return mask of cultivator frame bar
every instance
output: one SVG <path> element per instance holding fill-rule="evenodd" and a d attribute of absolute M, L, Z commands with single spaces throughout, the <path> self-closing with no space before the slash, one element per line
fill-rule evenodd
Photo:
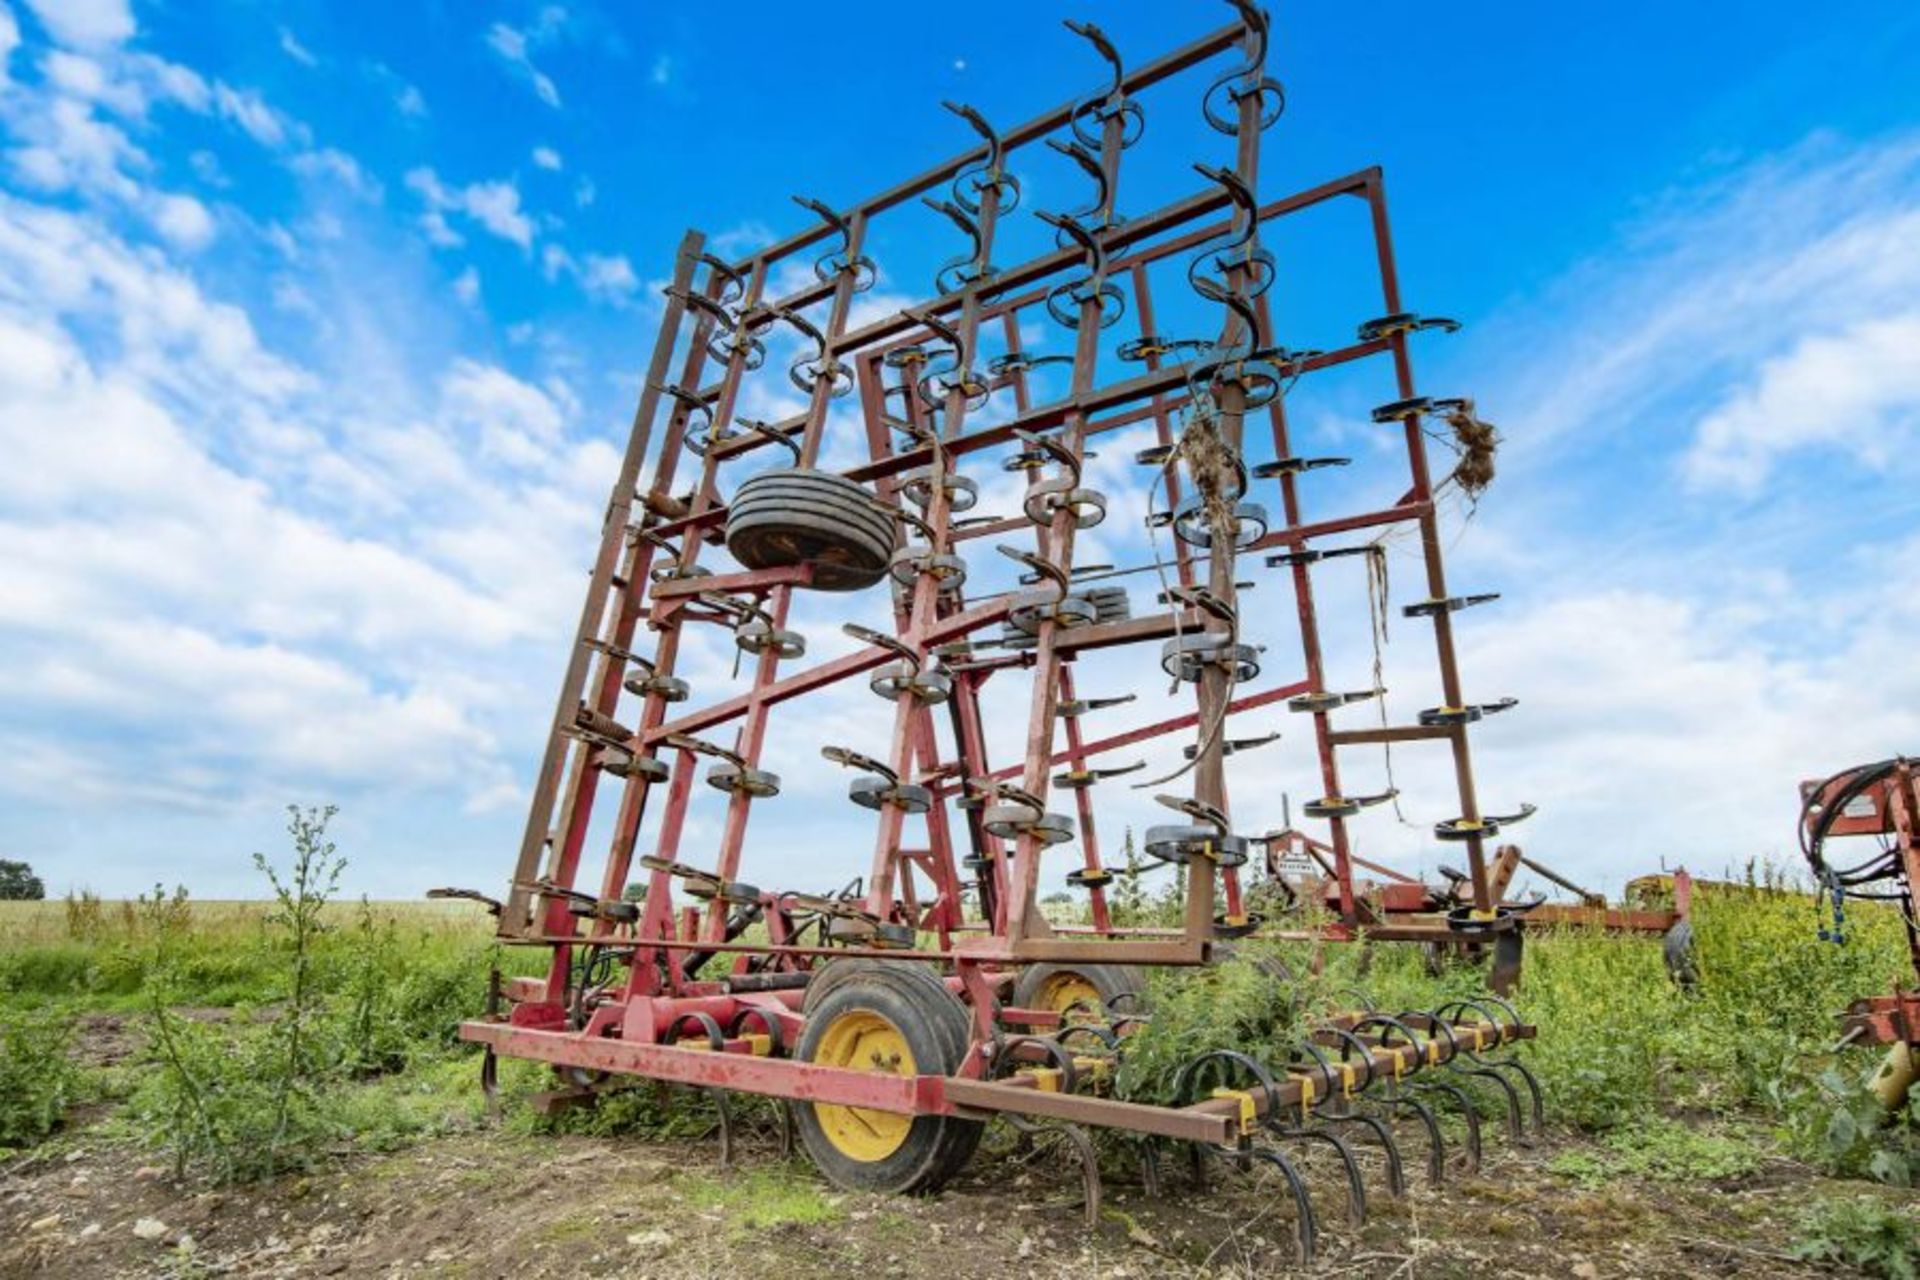
<path fill-rule="evenodd" d="M 1321 936 L 1489 942 L 1517 968 L 1520 919 L 1502 908 L 1482 849 L 1504 823 L 1479 806 L 1466 735 L 1485 709 L 1464 700 L 1450 615 L 1483 598 L 1448 595 L 1423 423 L 1430 413 L 1471 413 L 1470 401 L 1431 401 L 1417 393 L 1408 342 L 1419 330 L 1457 326 L 1404 311 L 1380 170 L 1366 169 L 1275 200 L 1259 201 L 1259 140 L 1283 101 L 1266 69 L 1267 17 L 1241 0 L 1233 23 L 1130 71 L 1099 29 L 1070 23 L 1108 65 L 1106 85 L 1003 132 L 970 108 L 949 104 L 981 141 L 923 174 L 842 211 L 803 198 L 820 223 L 734 263 L 712 256 L 698 231 L 683 239 L 539 772 L 498 935 L 504 943 L 552 948 L 547 977 L 499 982 L 489 1018 L 462 1026 L 488 1052 L 555 1063 L 584 1089 L 605 1072 L 918 1119 L 1010 1114 L 1250 1151 L 1260 1134 L 1287 1139 L 1424 1070 L 1497 1081 L 1517 1129 L 1532 1077 L 1496 1051 L 1533 1033 L 1497 999 L 1393 1016 L 1367 1010 L 1322 1022 L 1297 1060 L 1275 1070 L 1242 1058 L 1195 1066 L 1186 1106 L 1145 1106 L 1099 1095 L 1131 1016 L 1079 1029 L 1068 1007 L 1023 1007 L 1021 974 L 1208 963 L 1220 939 L 1252 931 L 1237 872 L 1249 841 L 1233 832 L 1223 763 L 1233 715 L 1287 703 L 1314 725 L 1337 913 Z M 839 895 L 760 888 L 739 879 L 750 813 L 780 787 L 760 763 L 775 709 L 836 682 L 862 678 L 896 706 L 891 738 L 880 751 L 823 741 L 826 756 L 859 772 L 849 796 L 879 814 L 869 874 Z M 1412 726 L 1338 729 L 1318 628 L 1308 553 L 1325 539 L 1395 526 L 1418 530 L 1428 597 L 1407 612 L 1430 620 L 1445 703 Z M 1342 799 L 1339 749 L 1411 741 L 1450 748 L 1461 814 L 1435 833 L 1464 847 L 1471 892 L 1451 918 L 1380 920 L 1355 891 L 1347 821 L 1363 802 Z M 1128 930 L 1113 923 L 1094 824 L 1095 758 L 1139 741 L 1196 732 L 1190 795 L 1162 797 L 1183 821 L 1148 831 L 1148 846 L 1187 878 L 1180 929 Z M 1294 456 L 1283 391 L 1316 371 L 1385 357 L 1394 392 L 1373 418 L 1405 438 L 1408 488 L 1390 507 L 1309 520 L 1306 473 L 1325 461 Z M 1266 295 L 1276 268 L 1258 240 L 1272 221 L 1345 199 L 1366 207 L 1383 309 L 1344 347 L 1310 353 L 1277 345 Z M 1075 531 L 1104 515 L 1105 497 L 1081 484 L 1088 441 L 1134 423 L 1152 423 L 1160 445 L 1140 460 L 1167 492 L 1175 584 L 1151 616 L 1109 615 L 1074 557 Z M 963 1051 L 940 1073 L 825 1065 L 809 1008 L 834 970 L 931 1006 L 964 1006 Z M 1194 195 L 1124 219 L 1116 212 L 1123 158 L 1144 120 L 1138 94 L 1193 68 L 1237 54 L 1206 90 L 1205 111 L 1236 152 Z M 940 269 L 937 296 L 854 328 L 853 300 L 878 274 L 867 248 L 874 219 L 919 196 L 956 224 L 970 247 Z M 1097 738 L 1080 721 L 1104 704 L 1075 690 L 1074 658 L 1097 648 L 1158 642 L 1165 671 L 1195 686 L 1193 711 Z M 1076 161 L 1096 190 L 1077 214 L 1045 214 L 1061 248 L 1015 266 L 992 265 L 996 228 L 1019 201 L 1007 156 L 1044 141 Z M 894 631 L 848 626 L 856 651 L 789 671 L 803 644 L 786 626 L 794 593 L 869 581 L 873 512 L 881 513 Z M 1237 603 L 1236 566 L 1269 551 L 1289 569 L 1304 669 L 1298 680 L 1241 693 L 1259 669 Z M 676 668 L 688 626 L 724 625 L 755 664 L 748 691 L 696 707 Z M 736 421 L 743 388 L 782 325 L 805 346 L 788 373 L 808 407 L 779 423 Z M 1185 257 L 1193 292 L 1224 310 L 1217 336 L 1174 340 L 1156 333 L 1150 266 Z M 1086 933 L 1051 926 L 1037 905 L 1043 849 L 1077 834 L 1092 923 Z M 1010 671 L 1032 680 L 1024 755 L 997 767 L 988 759 L 979 688 Z M 1028 481 L 1020 516 L 974 519 L 960 463 L 1008 452 Z M 968 599 L 963 546 L 1024 531 L 1034 546 L 1008 548 L 1033 588 Z M 705 781 L 729 794 L 717 850 L 698 867 L 684 853 L 688 805 L 705 757 Z M 856 394 L 867 460 L 835 474 L 819 470 L 833 399 Z M 1121 351 L 1141 372 L 1102 382 L 1102 330 L 1130 311 L 1138 336 Z M 1070 359 L 1027 352 L 1022 322 L 1039 314 L 1074 335 Z M 644 817 L 661 804 L 643 903 L 623 901 Z M 766 449 L 792 461 L 722 494 L 726 464 Z M 599 799 L 616 801 L 609 850 L 596 873 L 583 856 Z M 814 281 L 780 299 L 767 296 L 780 265 L 813 256 Z M 1040 401 L 1031 370 L 1049 360 L 1071 367 L 1067 394 Z M 781 545 L 813 548 L 779 561 L 748 536 L 784 519 Z M 1274 459 L 1248 469 L 1247 430 L 1263 421 Z M 1276 485 L 1282 518 L 1270 521 L 1247 494 L 1266 480 Z M 976 426 L 968 418 L 996 394 L 1012 400 L 1011 417 Z M 701 565 L 705 547 L 725 540 L 743 567 Z M 982 369 L 975 357 L 995 327 L 1006 353 Z M 930 961 L 945 975 L 938 989 L 912 988 Z M 925 847 L 904 846 L 908 818 L 924 820 Z M 790 515 L 833 510 L 830 531 Z M 1073 813 L 1054 812 L 1057 790 L 1073 791 Z M 1304 1248 L 1312 1213 L 1301 1191 Z"/>

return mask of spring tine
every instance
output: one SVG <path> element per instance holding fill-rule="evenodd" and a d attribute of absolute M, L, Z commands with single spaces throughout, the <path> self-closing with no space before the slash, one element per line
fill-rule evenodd
<path fill-rule="evenodd" d="M 1317 1248 L 1317 1226 L 1310 1198 L 1304 1181 L 1296 1168 L 1283 1153 L 1269 1147 L 1254 1148 L 1251 1156 L 1271 1162 L 1281 1173 L 1287 1182 L 1295 1202 L 1298 1215 L 1297 1258 L 1302 1267 L 1312 1265 Z"/>
<path fill-rule="evenodd" d="M 1524 1144 L 1525 1138 L 1518 1095 L 1512 1084 L 1502 1075 L 1488 1066 L 1466 1067 L 1449 1064 L 1449 1069 L 1460 1075 L 1484 1078 L 1492 1081 L 1503 1093 L 1507 1104 L 1504 1113 L 1509 1140 L 1518 1145 Z"/>
<path fill-rule="evenodd" d="M 1532 1131 L 1537 1134 L 1544 1130 L 1544 1107 L 1542 1093 L 1536 1077 L 1523 1063 L 1513 1058 L 1488 1059 L 1475 1056 L 1475 1060 L 1494 1071 L 1513 1071 L 1521 1080 L 1528 1095 Z"/>
<path fill-rule="evenodd" d="M 1350 1123 L 1360 1125 L 1370 1130 L 1379 1140 L 1386 1155 L 1389 1194 L 1396 1198 L 1404 1197 L 1406 1190 L 1403 1164 L 1397 1143 L 1389 1127 L 1377 1117 L 1356 1112 L 1328 1116 L 1327 1123 L 1333 1124 Z"/>
<path fill-rule="evenodd" d="M 1081 1170 L 1085 1224 L 1089 1231 L 1098 1228 L 1102 1190 L 1097 1153 L 1088 1134 L 1081 1126 L 1067 1122 L 1060 1122 L 1050 1127 L 1062 1136 L 1074 1153 Z"/>
<path fill-rule="evenodd" d="M 1161 1198 L 1163 1189 L 1160 1176 L 1159 1139 L 1148 1137 L 1139 1143 L 1140 1152 L 1139 1161 L 1142 1184 L 1145 1195 L 1149 1200 L 1157 1201 Z"/>
<path fill-rule="evenodd" d="M 1436 1117 L 1428 1107 L 1417 1099 L 1402 1094 L 1390 1099 L 1391 1106 L 1411 1110 L 1426 1130 L 1429 1142 L 1428 1181 L 1430 1186 L 1438 1187 L 1443 1185 L 1446 1162 L 1445 1142 Z"/>
<path fill-rule="evenodd" d="M 1323 1125 L 1281 1130 L 1281 1137 L 1291 1140 L 1323 1142 L 1334 1148 L 1345 1168 L 1349 1222 L 1356 1227 L 1365 1225 L 1368 1215 L 1365 1185 L 1356 1154 L 1345 1140 Z"/>
<path fill-rule="evenodd" d="M 1470 1095 L 1458 1085 L 1443 1081 L 1417 1082 L 1416 1088 L 1445 1095 L 1455 1102 L 1465 1123 L 1466 1135 L 1462 1172 L 1470 1176 L 1478 1172 L 1482 1155 L 1482 1145 L 1479 1115 Z"/>

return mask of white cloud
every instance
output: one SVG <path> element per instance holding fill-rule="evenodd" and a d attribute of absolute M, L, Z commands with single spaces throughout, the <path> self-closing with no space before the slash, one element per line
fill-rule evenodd
<path fill-rule="evenodd" d="M 470 265 L 454 280 L 452 288 L 455 294 L 462 302 L 471 305 L 477 304 L 481 294 L 481 281 L 477 269 Z"/>
<path fill-rule="evenodd" d="M 424 117 L 428 112 L 424 98 L 419 89 L 409 83 L 399 90 L 395 98 L 395 105 L 402 114 L 411 117 Z"/>
<path fill-rule="evenodd" d="M 533 162 L 540 168 L 553 171 L 560 171 L 563 167 L 562 157 L 553 148 L 546 146 L 539 146 L 533 149 L 532 156 Z"/>
<path fill-rule="evenodd" d="M 558 108 L 561 104 L 559 92 L 553 80 L 535 66 L 530 57 L 530 35 L 503 22 L 495 22 L 486 33 L 485 42 L 509 67 L 530 84 L 538 98 L 548 106 Z"/>
<path fill-rule="evenodd" d="M 585 256 L 581 277 L 582 286 L 591 294 L 611 299 L 627 299 L 639 289 L 639 281 L 628 259 L 624 255 L 604 256 L 590 253 Z"/>
<path fill-rule="evenodd" d="M 280 113 L 268 105 L 256 91 L 237 89 L 218 81 L 213 88 L 215 108 L 219 115 L 235 124 L 260 144 L 271 149 L 285 144 L 292 126 Z"/>
<path fill-rule="evenodd" d="M 119 44 L 134 35 L 135 23 L 127 0 L 27 0 L 28 6 L 55 40 L 66 45 L 83 48 L 95 48 Z"/>
<path fill-rule="evenodd" d="M 11 55 L 20 44 L 20 32 L 17 20 L 10 8 L 0 1 L 0 85 L 4 85 L 9 77 Z"/>
<path fill-rule="evenodd" d="M 282 26 L 278 32 L 279 46 L 284 53 L 295 61 L 308 67 L 318 66 L 318 58 L 300 43 L 288 27 Z"/>
<path fill-rule="evenodd" d="M 592 205 L 597 197 L 597 186 L 590 178 L 583 176 L 577 182 L 574 189 L 574 200 L 577 207 L 584 208 Z"/>
<path fill-rule="evenodd" d="M 297 153 L 287 162 L 295 172 L 347 191 L 363 199 L 378 203 L 383 197 L 383 191 L 380 183 L 369 175 L 353 157 L 335 148 L 327 147 Z"/>
<path fill-rule="evenodd" d="M 1920 421 L 1920 310 L 1903 314 L 1860 321 L 1839 332 L 1806 337 L 1785 355 L 1764 362 L 1747 384 L 1737 389 L 1701 420 L 1695 442 L 1685 461 L 1689 479 L 1698 486 L 1725 484 L 1750 493 L 1758 488 L 1782 454 L 1823 446 L 1839 448 L 1870 467 L 1881 467 L 1910 450 Z"/>
<path fill-rule="evenodd" d="M 517 186 L 509 180 L 482 181 L 455 188 L 448 188 L 431 168 L 421 167 L 406 174 L 407 185 L 421 195 L 429 207 L 422 221 L 429 238 L 435 245 L 450 246 L 460 244 L 459 238 L 446 223 L 443 212 L 458 211 L 498 237 L 529 249 L 535 234 L 534 222 L 522 211 Z"/>
<path fill-rule="evenodd" d="M 164 195 L 159 197 L 155 205 L 154 226 L 169 241 L 179 247 L 191 251 L 203 248 L 214 236 L 215 226 L 212 218 L 204 205 L 191 197 L 182 195 Z"/>

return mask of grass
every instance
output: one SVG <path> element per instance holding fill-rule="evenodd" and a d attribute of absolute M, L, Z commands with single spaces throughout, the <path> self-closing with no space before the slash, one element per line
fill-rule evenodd
<path fill-rule="evenodd" d="M 1739 885 L 1699 891 L 1694 915 L 1699 987 L 1683 992 L 1667 979 L 1657 943 L 1568 928 L 1529 934 L 1522 1011 L 1541 1031 L 1524 1052 L 1546 1090 L 1551 1118 L 1598 1139 L 1555 1167 L 1569 1181 L 1739 1179 L 1782 1152 L 1838 1175 L 1906 1185 L 1920 1172 L 1911 1111 L 1883 1125 L 1862 1085 L 1878 1060 L 1874 1050 L 1833 1051 L 1834 1014 L 1854 997 L 1891 989 L 1908 965 L 1901 923 L 1893 912 L 1856 908 L 1846 947 L 1819 942 L 1812 899 L 1761 870 Z M 294 975 L 287 934 L 270 902 L 204 902 L 158 893 L 140 902 L 0 903 L 0 1143 L 21 1147 L 50 1139 L 78 1101 L 109 1102 L 109 1126 L 133 1141 L 150 1141 L 185 1104 L 153 1084 L 155 1010 L 172 1011 L 182 1061 L 224 1083 L 220 1102 L 248 1109 L 249 1063 L 270 1061 L 272 1028 L 285 1017 Z M 483 1008 L 488 968 L 541 972 L 544 951 L 496 948 L 485 911 L 465 902 L 334 903 L 320 905 L 307 947 L 317 1090 L 280 1091 L 281 1128 L 300 1120 L 317 1159 L 344 1150 L 391 1147 L 479 1119 L 473 1057 L 455 1041 L 456 1023 Z M 1156 974 L 1156 1017 L 1131 1044 L 1116 1087 L 1129 1097 L 1169 1102 L 1180 1065 L 1206 1047 L 1234 1047 L 1280 1063 L 1307 1019 L 1367 991 L 1384 1011 L 1427 1007 L 1480 990 L 1484 972 L 1464 965 L 1430 976 L 1415 948 L 1247 943 L 1240 961 L 1208 971 Z M 546 1121 L 513 1104 L 552 1080 L 537 1064 L 505 1063 L 501 1079 L 511 1125 L 670 1134 L 703 1129 L 710 1119 L 643 1089 Z M 65 1054 L 57 1032 L 93 1014 L 137 1021 L 148 1044 L 139 1058 L 110 1067 L 84 1067 Z M 759 1187 L 782 1214 L 819 1212 L 784 1183 Z M 1282 983 L 1249 961 L 1280 959 L 1299 979 Z"/>

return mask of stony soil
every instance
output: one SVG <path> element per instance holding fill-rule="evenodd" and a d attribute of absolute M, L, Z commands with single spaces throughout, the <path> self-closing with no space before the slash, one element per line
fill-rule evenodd
<path fill-rule="evenodd" d="M 1123 1159 L 1109 1159 L 1099 1225 L 1085 1226 L 1075 1168 L 1053 1142 L 1024 1158 L 1005 1150 L 984 1153 L 956 1185 L 933 1199 L 892 1199 L 838 1193 L 764 1141 L 744 1143 L 732 1169 L 720 1167 L 715 1143 L 564 1136 L 529 1137 L 495 1129 L 448 1135 L 395 1153 L 351 1156 L 314 1173 L 236 1190 L 173 1181 L 147 1154 L 78 1135 L 0 1170 L 0 1275 L 72 1277 L 230 1276 L 725 1277 L 870 1274 L 958 1279 L 1292 1273 L 1292 1210 L 1270 1188 L 1241 1186 L 1227 1169 L 1196 1193 L 1183 1166 L 1167 1168 L 1160 1197 L 1150 1198 Z M 1378 1163 L 1369 1171 L 1371 1215 L 1364 1228 L 1348 1225 L 1337 1167 L 1316 1161 L 1311 1182 L 1322 1225 L 1321 1260 L 1305 1275 L 1402 1277 L 1675 1277 L 1821 1274 L 1786 1257 L 1787 1237 L 1817 1180 L 1803 1168 L 1777 1160 L 1738 1180 L 1681 1185 L 1618 1178 L 1588 1190 L 1546 1167 L 1574 1139 L 1549 1137 L 1526 1149 L 1499 1145 L 1480 1172 L 1430 1189 L 1410 1152 L 1410 1194 L 1389 1198 Z"/>

